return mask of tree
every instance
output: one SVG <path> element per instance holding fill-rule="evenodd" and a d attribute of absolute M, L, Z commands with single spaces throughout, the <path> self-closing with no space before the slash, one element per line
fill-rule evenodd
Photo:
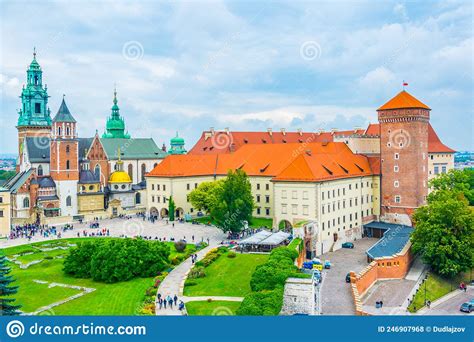
<path fill-rule="evenodd" d="M 209 213 L 216 203 L 220 191 L 222 191 L 222 187 L 224 180 L 220 180 L 209 182 L 205 182 L 201 183 L 198 187 L 191 191 L 188 196 L 190 202 L 194 207 L 207 213 Z"/>
<path fill-rule="evenodd" d="M 473 267 L 474 251 L 474 212 L 469 207 L 463 191 L 456 184 L 447 188 L 437 186 L 436 190 L 428 196 L 428 205 L 416 209 L 413 219 L 416 227 L 411 237 L 413 252 L 421 254 L 423 261 L 429 265 L 437 273 L 444 276 L 452 277 Z"/>
<path fill-rule="evenodd" d="M 175 203 L 172 197 L 173 196 L 170 196 L 168 204 L 169 216 L 169 221 L 174 221 L 175 219 Z"/>
<path fill-rule="evenodd" d="M 461 192 L 466 198 L 469 202 L 470 205 L 474 205 L 474 169 L 470 169 L 458 170 L 453 169 L 446 173 L 438 175 L 430 181 L 430 186 L 432 190 L 429 196 L 429 199 L 434 200 L 438 196 L 442 194 L 441 190 L 448 190 L 456 192 Z"/>
<path fill-rule="evenodd" d="M 12 298 L 4 298 L 12 295 L 17 293 L 18 289 L 18 286 L 10 286 L 14 280 L 12 276 L 8 275 L 11 272 L 10 267 L 7 266 L 7 261 L 5 255 L 1 255 L 0 258 L 0 316 L 9 316 L 18 315 L 21 313 L 17 310 L 22 306 L 18 305 L 14 305 L 13 302 L 16 300 Z"/>
<path fill-rule="evenodd" d="M 251 185 L 245 172 L 241 170 L 229 171 L 226 178 L 222 183 L 222 190 L 217 192 L 216 201 L 214 205 L 211 209 L 211 214 L 216 223 L 217 227 L 221 228 L 225 232 L 229 231 L 234 232 L 238 232 L 242 230 L 243 226 L 243 221 L 250 221 L 254 205 L 253 197 L 251 191 Z"/>

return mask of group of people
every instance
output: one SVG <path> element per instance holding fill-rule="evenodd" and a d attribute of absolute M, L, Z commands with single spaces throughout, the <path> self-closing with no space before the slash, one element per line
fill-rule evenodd
<path fill-rule="evenodd" d="M 44 237 L 48 237 L 53 235 L 59 238 L 61 237 L 61 232 L 58 232 L 56 227 L 50 227 L 34 223 L 35 224 L 30 224 L 18 225 L 11 228 L 10 233 L 8 237 L 9 239 L 26 238 L 29 240 L 33 237 L 37 235 Z"/>
<path fill-rule="evenodd" d="M 83 237 L 106 236 L 110 236 L 110 230 L 105 228 L 103 228 L 97 231 L 89 232 L 85 230 L 82 231 L 82 235 Z M 77 235 L 77 237 L 81 237 L 81 234 L 78 230 Z"/>
<path fill-rule="evenodd" d="M 157 308 L 161 310 L 162 308 L 166 309 L 168 308 L 173 309 L 173 304 L 176 308 L 176 305 L 181 312 L 184 308 L 184 303 L 181 299 L 178 305 L 178 298 L 176 294 L 172 298 L 169 294 L 165 297 L 163 297 L 159 292 L 157 295 Z"/>

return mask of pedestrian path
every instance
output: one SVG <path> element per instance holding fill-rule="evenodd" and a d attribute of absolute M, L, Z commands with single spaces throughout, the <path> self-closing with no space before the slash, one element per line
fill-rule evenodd
<path fill-rule="evenodd" d="M 218 296 L 194 296 L 192 297 L 184 296 L 180 298 L 185 302 L 185 303 L 193 301 L 206 301 L 210 299 L 213 301 L 233 301 L 242 302 L 244 299 L 244 297 L 238 297 Z"/>
<path fill-rule="evenodd" d="M 166 277 L 160 285 L 157 292 L 161 294 L 162 298 L 166 298 L 168 295 L 173 298 L 176 294 L 178 297 L 178 302 L 183 299 L 183 295 L 184 283 L 186 279 L 187 275 L 191 269 L 193 265 L 190 257 L 184 261 L 173 269 Z M 165 309 L 163 308 L 160 310 L 158 305 L 156 305 L 156 315 L 163 316 L 170 316 L 182 315 L 177 306 L 173 305 L 172 309 L 168 307 Z M 215 242 L 213 245 L 211 240 L 211 245 L 197 252 L 197 261 L 201 260 L 210 250 L 218 246 Z"/>

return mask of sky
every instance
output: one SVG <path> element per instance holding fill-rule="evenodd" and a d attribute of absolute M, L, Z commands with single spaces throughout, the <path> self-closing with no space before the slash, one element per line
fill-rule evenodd
<path fill-rule="evenodd" d="M 32 59 L 33 47 L 37 49 L 37 59 L 43 70 L 43 83 L 47 83 L 52 117 L 57 111 L 64 93 L 68 107 L 78 122 L 79 136 L 92 137 L 97 129 L 101 135 L 112 104 L 114 84 L 117 88 L 120 112 L 132 137 L 153 137 L 158 145 L 167 144 L 176 133 L 185 138 L 187 150 L 191 148 L 204 130 L 229 128 L 237 131 L 274 129 L 314 131 L 321 129 L 350 129 L 377 122 L 376 109 L 402 90 L 402 81 L 408 82 L 407 91 L 432 108 L 431 123 L 444 143 L 457 150 L 473 150 L 473 5 L 471 1 L 219 1 L 88 1 L 14 1 L 0 0 L 0 144 L 0 153 L 15 153 L 17 148 L 16 126 L 22 85 L 26 82 L 26 69 Z"/>

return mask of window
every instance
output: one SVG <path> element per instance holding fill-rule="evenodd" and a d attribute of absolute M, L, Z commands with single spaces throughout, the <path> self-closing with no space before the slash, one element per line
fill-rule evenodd
<path fill-rule="evenodd" d="M 269 190 L 269 185 L 268 182 L 265 186 L 266 190 Z"/>
<path fill-rule="evenodd" d="M 399 166 L 398 165 L 394 165 L 394 172 L 399 172 Z"/>
<path fill-rule="evenodd" d="M 397 160 L 399 160 L 399 153 L 395 153 L 394 155 L 394 159 Z"/>
<path fill-rule="evenodd" d="M 41 113 L 41 103 L 35 103 L 35 113 L 37 114 Z"/>
<path fill-rule="evenodd" d="M 322 200 L 324 200 L 324 190 L 322 193 Z"/>
<path fill-rule="evenodd" d="M 282 214 L 287 214 L 287 205 L 286 204 L 282 204 Z"/>
<path fill-rule="evenodd" d="M 154 184 L 152 184 L 152 191 L 154 191 Z"/>
<path fill-rule="evenodd" d="M 159 196 L 157 196 L 157 203 L 160 203 L 161 199 L 161 197 Z"/>
<path fill-rule="evenodd" d="M 190 184 L 188 182 L 187 186 L 187 190 L 190 190 Z"/>
<path fill-rule="evenodd" d="M 143 163 L 142 162 L 141 169 L 141 181 L 144 181 L 145 179 L 146 169 L 146 165 Z"/>
<path fill-rule="evenodd" d="M 166 185 L 164 183 L 163 187 L 163 191 L 166 191 Z"/>
<path fill-rule="evenodd" d="M 270 199 L 270 196 L 266 195 L 265 198 L 265 202 L 268 203 L 269 203 Z"/>
<path fill-rule="evenodd" d="M 256 211 L 257 215 L 260 215 L 261 211 L 261 208 L 259 207 L 257 207 Z"/>
<path fill-rule="evenodd" d="M 71 196 L 67 196 L 66 199 L 66 206 L 71 207 L 72 205 L 72 200 Z"/>
<path fill-rule="evenodd" d="M 95 178 L 99 180 L 100 180 L 100 168 L 99 164 L 97 164 L 94 169 Z"/>
<path fill-rule="evenodd" d="M 394 181 L 394 187 L 398 188 L 399 186 L 399 181 Z"/>
<path fill-rule="evenodd" d="M 439 174 L 439 166 L 434 166 L 434 173 L 435 175 Z"/>
<path fill-rule="evenodd" d="M 37 171 L 38 176 L 43 176 L 43 167 L 40 165 L 39 164 Z"/>
<path fill-rule="evenodd" d="M 294 204 L 292 206 L 292 214 L 296 215 L 298 213 L 297 206 L 298 205 Z"/>
<path fill-rule="evenodd" d="M 4 213 L 3 210 L 0 210 L 0 217 L 4 217 Z"/>
<path fill-rule="evenodd" d="M 270 214 L 270 208 L 266 208 L 265 211 L 267 216 L 271 215 Z"/>
<path fill-rule="evenodd" d="M 130 164 L 128 166 L 128 174 L 131 180 L 133 181 L 133 166 L 134 165 Z"/>
<path fill-rule="evenodd" d="M 61 127 L 58 127 L 58 136 L 61 136 Z"/>
<path fill-rule="evenodd" d="M 0 196 L 0 203 L 3 203 L 3 197 Z"/>
<path fill-rule="evenodd" d="M 195 190 L 198 186 L 198 183 L 195 183 L 194 186 Z"/>
<path fill-rule="evenodd" d="M 153 203 L 155 200 L 155 196 L 151 195 L 153 196 L 151 198 Z M 159 197 L 158 198 L 159 200 Z"/>
<path fill-rule="evenodd" d="M 260 195 L 256 195 L 256 202 L 260 202 Z"/>
<path fill-rule="evenodd" d="M 68 159 L 66 162 L 66 170 L 69 170 L 70 168 L 70 162 Z"/>
<path fill-rule="evenodd" d="M 23 207 L 25 208 L 29 208 L 30 204 L 29 198 L 24 198 L 23 203 Z"/>
<path fill-rule="evenodd" d="M 309 215 L 309 207 L 306 205 L 304 205 L 303 208 L 303 215 Z"/>
<path fill-rule="evenodd" d="M 66 135 L 69 136 L 70 134 L 70 128 L 68 125 L 66 128 Z M 67 151 L 68 153 L 68 150 Z"/>
<path fill-rule="evenodd" d="M 160 184 L 157 184 L 157 191 L 161 190 L 160 189 Z"/>
<path fill-rule="evenodd" d="M 442 167 L 442 173 L 446 173 L 447 172 L 447 168 L 444 164 Z"/>
<path fill-rule="evenodd" d="M 89 188 L 90 191 L 94 190 L 94 186 L 92 185 L 90 185 Z"/>
<path fill-rule="evenodd" d="M 282 190 L 281 194 L 283 199 L 286 199 L 287 197 L 287 191 L 286 190 Z"/>
<path fill-rule="evenodd" d="M 258 182 L 256 185 L 257 190 L 260 190 L 260 185 Z"/>
<path fill-rule="evenodd" d="M 401 196 L 397 195 L 395 197 L 395 203 L 401 203 Z"/>

